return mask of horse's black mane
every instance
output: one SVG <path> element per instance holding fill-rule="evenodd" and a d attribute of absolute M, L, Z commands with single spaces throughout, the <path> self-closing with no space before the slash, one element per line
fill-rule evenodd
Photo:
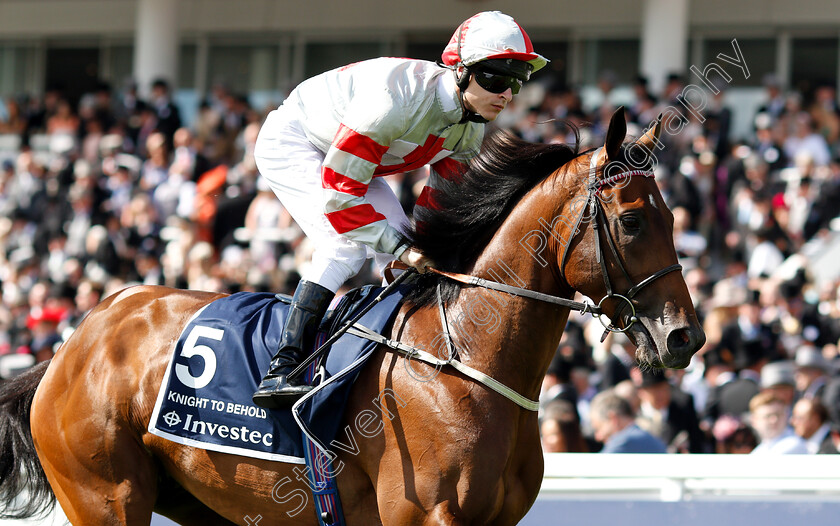
<path fill-rule="evenodd" d="M 479 155 L 471 161 L 467 170 L 457 182 L 442 181 L 442 185 L 434 195 L 437 207 L 433 209 L 419 207 L 415 209 L 415 220 L 420 227 L 407 234 L 413 245 L 434 261 L 437 269 L 449 271 L 464 271 L 478 256 L 513 208 L 524 195 L 561 166 L 580 155 L 577 140 L 574 145 L 534 143 L 528 142 L 505 131 L 490 136 L 485 140 Z M 457 296 L 459 288 L 453 281 L 428 273 L 419 277 L 418 282 L 406 299 L 418 306 L 436 302 L 436 285 L 440 282 L 444 300 L 449 301 Z"/>

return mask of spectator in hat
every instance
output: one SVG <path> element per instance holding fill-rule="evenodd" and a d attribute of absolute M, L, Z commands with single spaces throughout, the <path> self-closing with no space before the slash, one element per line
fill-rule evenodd
<path fill-rule="evenodd" d="M 138 90 L 138 83 L 133 79 L 126 79 L 121 88 L 115 102 L 115 117 L 121 126 L 125 127 L 129 139 L 136 139 L 136 134 L 137 120 L 142 109 L 146 106 L 146 102 L 139 97 Z"/>
<path fill-rule="evenodd" d="M 819 399 L 802 398 L 794 405 L 790 422 L 796 434 L 804 439 L 809 453 L 813 454 L 820 453 L 824 454 L 838 452 L 833 443 L 830 434 L 830 426 L 828 420 L 828 410 Z"/>
<path fill-rule="evenodd" d="M 603 444 L 602 453 L 666 453 L 666 446 L 661 440 L 635 424 L 636 415 L 628 401 L 620 397 L 611 390 L 607 390 L 600 393 L 594 397 L 590 406 L 590 417 L 595 439 Z"/>
<path fill-rule="evenodd" d="M 705 414 L 713 420 L 724 414 L 729 414 L 740 417 L 749 411 L 749 401 L 759 390 L 760 372 L 766 363 L 778 356 L 778 337 L 771 326 L 762 322 L 758 291 L 749 291 L 745 302 L 738 306 L 737 317 L 734 321 L 723 328 L 716 352 L 732 357 L 732 364 L 738 372 L 738 377 L 711 391 L 708 397 Z"/>
<path fill-rule="evenodd" d="M 808 450 L 805 441 L 795 433 L 787 424 L 788 420 L 787 411 L 784 401 L 777 397 L 772 392 L 764 392 L 758 394 L 751 399 L 749 404 L 750 414 L 750 423 L 760 439 L 759 445 L 753 450 L 752 454 L 807 454 Z"/>
<path fill-rule="evenodd" d="M 787 360 L 768 363 L 761 369 L 760 378 L 760 387 L 762 391 L 772 391 L 776 396 L 784 401 L 787 407 L 792 407 L 796 397 L 796 393 L 794 369 L 794 362 Z"/>
<path fill-rule="evenodd" d="M 796 387 L 800 397 L 814 399 L 822 396 L 828 376 L 829 365 L 823 356 L 821 351 L 812 345 L 806 345 L 801 347 L 796 351 L 795 360 L 795 377 Z"/>
<path fill-rule="evenodd" d="M 102 184 L 105 190 L 106 198 L 103 204 L 103 208 L 110 214 L 116 217 L 120 216 L 128 205 L 131 199 L 134 188 L 133 177 L 131 167 L 125 163 L 121 163 L 115 160 L 113 171 L 104 175 L 108 178 Z"/>
<path fill-rule="evenodd" d="M 705 442 L 691 396 L 671 384 L 661 369 L 653 370 L 642 370 L 638 391 L 640 402 L 639 416 L 636 421 L 638 425 L 664 442 L 668 447 L 669 451 L 685 453 L 705 453 Z"/>

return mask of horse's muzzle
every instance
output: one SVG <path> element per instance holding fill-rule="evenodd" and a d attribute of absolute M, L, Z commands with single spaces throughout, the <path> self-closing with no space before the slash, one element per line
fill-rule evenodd
<path fill-rule="evenodd" d="M 634 340 L 637 344 L 637 360 L 652 366 L 679 369 L 687 367 L 692 357 L 702 346 L 705 342 L 705 334 L 694 318 L 681 323 L 662 323 L 658 320 L 640 316 L 640 323 L 635 324 L 632 330 Z"/>

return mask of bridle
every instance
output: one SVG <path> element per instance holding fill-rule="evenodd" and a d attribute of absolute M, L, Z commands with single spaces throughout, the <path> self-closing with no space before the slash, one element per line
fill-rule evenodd
<path fill-rule="evenodd" d="M 590 313 L 598 318 L 605 329 L 603 340 L 609 332 L 627 332 L 638 320 L 633 299 L 642 289 L 662 277 L 672 272 L 682 270 L 681 264 L 674 264 L 659 270 L 637 283 L 632 280 L 620 256 L 606 220 L 606 215 L 599 194 L 604 187 L 634 176 L 654 177 L 654 173 L 644 170 L 632 170 L 601 179 L 597 177 L 598 167 L 597 162 L 603 147 L 595 150 L 591 158 L 587 187 L 587 200 L 574 224 L 572 235 L 561 260 L 560 271 L 561 276 L 565 281 L 565 267 L 572 239 L 578 233 L 588 208 L 595 238 L 596 258 L 600 266 L 606 293 L 597 304 L 575 301 L 473 276 L 430 269 L 430 271 L 462 283 L 564 306 L 582 313 Z M 614 292 L 601 245 L 601 229 L 603 225 L 604 237 L 614 260 L 630 287 L 624 294 Z M 627 306 L 630 310 L 630 315 L 623 320 L 623 327 L 610 320 L 604 321 L 603 310 L 603 303 L 612 297 L 622 302 L 613 315 L 617 315 Z"/>
<path fill-rule="evenodd" d="M 682 270 L 681 264 L 674 264 L 658 270 L 638 283 L 634 284 L 616 247 L 599 194 L 604 187 L 633 176 L 654 177 L 653 172 L 645 170 L 634 170 L 619 173 L 611 177 L 598 179 L 597 174 L 597 161 L 603 147 L 596 149 L 591 158 L 588 185 L 588 195 L 587 199 L 592 225 L 596 255 L 604 281 L 606 294 L 598 303 L 599 310 L 607 299 L 615 298 L 622 302 L 613 315 L 619 315 L 625 306 L 630 307 L 630 315 L 624 321 L 624 327 L 619 327 L 613 322 L 605 323 L 599 314 L 599 319 L 605 328 L 603 340 L 608 332 L 626 332 L 638 320 L 632 300 L 643 288 L 669 273 Z M 607 266 L 606 259 L 603 255 L 600 231 L 602 227 L 607 244 L 614 261 L 630 287 L 624 294 L 614 293 Z M 568 245 L 561 261 L 561 274 L 565 280 L 565 265 L 568 254 Z M 577 232 L 578 227 L 585 214 L 585 208 L 579 216 L 573 232 Z"/>

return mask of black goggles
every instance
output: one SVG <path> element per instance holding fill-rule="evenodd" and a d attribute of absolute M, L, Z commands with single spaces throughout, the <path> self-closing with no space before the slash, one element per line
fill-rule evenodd
<path fill-rule="evenodd" d="M 489 92 L 499 94 L 504 92 L 509 88 L 514 95 L 518 93 L 523 85 L 523 81 L 510 75 L 505 75 L 483 71 L 474 71 L 473 74 L 476 81 L 480 87 Z"/>

